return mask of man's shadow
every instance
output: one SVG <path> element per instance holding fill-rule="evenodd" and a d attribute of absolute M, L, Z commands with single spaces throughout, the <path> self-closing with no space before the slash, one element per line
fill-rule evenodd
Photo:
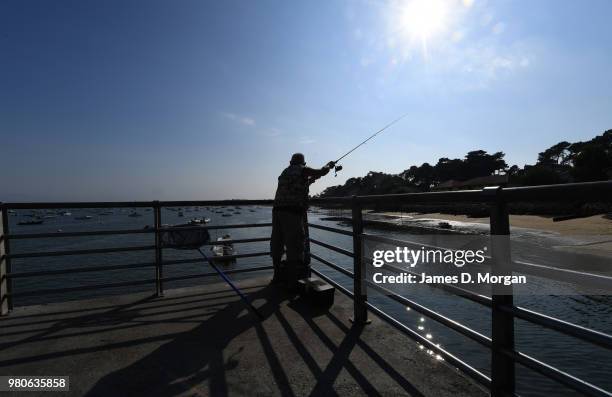
<path fill-rule="evenodd" d="M 201 391 L 207 395 L 228 395 L 225 371 L 238 366 L 237 355 L 241 352 L 242 347 L 235 352 L 228 352 L 230 356 L 224 359 L 224 350 L 234 338 L 251 328 L 255 328 L 271 368 L 278 387 L 283 395 L 291 394 L 289 382 L 274 352 L 261 323 L 254 314 L 250 312 L 241 300 L 237 299 L 228 304 L 193 329 L 177 334 L 175 338 L 133 364 L 109 374 L 100 379 L 86 395 L 91 396 L 119 396 L 156 395 L 173 396 L 194 389 L 204 381 L 209 380 L 209 390 Z M 289 297 L 269 285 L 248 295 L 253 302 L 263 300 L 264 304 L 257 308 L 264 320 L 276 312 L 281 302 Z"/>

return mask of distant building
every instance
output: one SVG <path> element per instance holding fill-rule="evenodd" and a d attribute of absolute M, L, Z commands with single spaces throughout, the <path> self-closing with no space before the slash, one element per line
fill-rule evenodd
<path fill-rule="evenodd" d="M 488 186 L 506 186 L 508 183 L 508 174 L 504 175 L 493 175 L 473 178 L 465 181 L 450 180 L 444 181 L 431 189 L 435 191 L 448 190 L 460 190 L 479 189 Z"/>

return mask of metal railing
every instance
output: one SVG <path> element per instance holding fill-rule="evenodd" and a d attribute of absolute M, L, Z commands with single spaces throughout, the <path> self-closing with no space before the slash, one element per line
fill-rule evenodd
<path fill-rule="evenodd" d="M 588 396 L 612 396 L 612 393 L 516 350 L 514 340 L 514 319 L 518 318 L 608 349 L 612 349 L 612 336 L 514 305 L 512 292 L 503 294 L 493 294 L 490 298 L 450 284 L 428 284 L 434 287 L 491 309 L 492 331 L 490 337 L 368 280 L 363 278 L 365 262 L 362 251 L 363 240 L 368 239 L 391 244 L 409 245 L 416 243 L 363 233 L 362 209 L 367 205 L 386 205 L 427 204 L 447 202 L 480 203 L 489 205 L 490 231 L 491 236 L 510 236 L 508 204 L 517 201 L 577 200 L 612 201 L 612 181 L 511 188 L 485 188 L 480 190 L 360 196 L 314 199 L 311 203 L 322 205 L 333 205 L 350 206 L 352 211 L 352 233 L 342 229 L 309 223 L 310 227 L 353 237 L 353 252 L 310 238 L 311 243 L 353 258 L 353 272 L 312 253 L 311 258 L 353 279 L 353 292 L 317 269 L 311 270 L 354 300 L 354 320 L 366 324 L 368 309 L 397 329 L 438 354 L 478 382 L 491 390 L 492 396 L 502 396 L 515 395 L 515 364 L 518 363 L 573 390 Z M 391 299 L 453 330 L 491 350 L 491 360 L 490 377 L 421 335 L 368 301 L 367 290 L 364 285 L 387 295 Z M 492 239 L 491 263 L 509 265 L 511 270 L 559 280 L 587 281 L 592 285 L 612 287 L 612 277 L 511 260 L 508 244 L 498 244 Z M 406 269 L 387 264 L 382 268 L 398 273 L 417 274 Z"/>
<path fill-rule="evenodd" d="M 363 210 L 365 206 L 376 204 L 427 204 L 447 202 L 482 203 L 490 206 L 490 235 L 510 236 L 508 204 L 515 201 L 602 199 L 608 201 L 612 200 L 612 181 L 603 182 L 512 188 L 486 188 L 482 190 L 364 196 L 312 199 L 311 204 L 327 205 L 332 204 L 352 208 L 352 231 L 309 223 L 309 227 L 352 237 L 352 251 L 312 238 L 309 242 L 354 259 L 352 272 L 311 252 L 310 258 L 353 279 L 352 291 L 315 268 L 311 271 L 354 300 L 353 322 L 364 324 L 368 322 L 368 310 L 395 328 L 441 356 L 447 361 L 489 389 L 493 396 L 515 395 L 515 363 L 520 364 L 583 394 L 591 396 L 612 396 L 609 392 L 516 350 L 514 342 L 514 319 L 518 318 L 608 349 L 612 349 L 612 336 L 514 305 L 512 294 L 484 296 L 450 284 L 429 284 L 433 287 L 490 308 L 492 315 L 492 332 L 490 337 L 482 334 L 415 301 L 388 290 L 365 279 L 365 263 L 362 250 L 363 241 L 369 238 L 392 244 L 405 244 L 409 242 L 364 233 Z M 150 279 L 107 284 L 35 291 L 35 294 L 65 292 L 132 285 L 154 284 L 156 293 L 162 296 L 165 282 L 211 276 L 215 273 L 194 274 L 171 277 L 163 277 L 163 267 L 200 261 L 202 259 L 184 259 L 164 261 L 159 235 L 166 229 L 162 226 L 160 209 L 166 207 L 260 205 L 272 205 L 270 200 L 228 200 L 222 201 L 183 201 L 64 203 L 6 203 L 2 205 L 2 233 L 0 237 L 0 305 L 4 313 L 12 308 L 12 298 L 20 294 L 12 291 L 12 280 L 18 278 L 149 267 L 154 268 L 154 278 Z M 58 233 L 11 234 L 8 225 L 8 209 L 110 208 L 139 208 L 152 207 L 154 215 L 154 227 L 148 229 Z M 367 287 L 373 288 L 402 304 L 475 341 L 491 350 L 491 377 L 426 338 L 368 301 Z M 155 233 L 155 245 L 82 250 L 11 254 L 10 242 L 17 239 L 55 238 L 129 234 Z M 22 258 L 115 252 L 125 252 L 131 250 L 155 250 L 155 261 L 151 262 L 69 269 L 59 269 L 25 272 L 11 271 L 11 259 Z M 493 263 L 508 263 L 514 270 L 563 280 L 570 277 L 610 286 L 612 278 L 518 261 L 512 261 L 507 248 L 492 245 Z M 210 229 L 269 227 L 271 223 L 206 226 Z M 269 255 L 269 251 L 227 256 L 220 259 L 240 258 Z M 237 273 L 270 269 L 273 266 L 260 266 L 226 272 Z M 231 240 L 235 243 L 267 241 L 269 238 Z M 385 264 L 386 269 L 393 272 L 411 272 L 405 269 Z"/>
<path fill-rule="evenodd" d="M 13 309 L 15 297 L 63 293 L 153 284 L 156 295 L 162 296 L 164 291 L 164 283 L 175 281 L 214 276 L 216 273 L 204 273 L 190 274 L 171 277 L 164 277 L 163 273 L 164 267 L 184 264 L 201 262 L 202 258 L 167 260 L 163 259 L 163 248 L 161 242 L 161 234 L 169 229 L 162 224 L 161 209 L 171 207 L 214 207 L 248 205 L 270 205 L 272 200 L 225 200 L 221 201 L 176 201 L 126 202 L 67 202 L 45 203 L 1 203 L 2 228 L 0 232 L 0 314 L 6 314 Z M 10 210 L 89 209 L 107 209 L 110 208 L 122 209 L 127 208 L 151 208 L 153 215 L 153 228 L 66 232 L 24 233 L 15 234 L 11 232 L 8 220 Z M 17 240 L 55 239 L 62 238 L 125 235 L 154 235 L 154 244 L 118 247 L 71 250 L 11 253 L 11 242 Z M 61 276 L 70 274 L 132 269 L 138 268 L 153 268 L 152 277 L 144 280 L 132 280 L 100 284 L 93 284 L 61 288 L 49 288 L 24 291 L 13 291 L 13 280 L 18 279 L 49 276 Z M 17 259 L 57 257 L 63 256 L 134 252 L 154 252 L 154 261 L 115 265 L 90 265 L 86 267 L 78 267 L 29 271 L 13 271 L 12 262 Z M 258 223 L 254 224 L 242 224 L 193 226 L 193 230 L 204 228 L 211 230 L 270 227 L 272 223 Z M 221 261 L 252 257 L 269 256 L 269 251 L 219 256 L 214 259 Z M 268 236 L 258 238 L 236 239 L 223 242 L 237 244 L 270 241 Z M 226 270 L 228 274 L 272 269 L 272 266 L 258 266 L 241 269 Z M 217 243 L 212 241 L 207 245 L 213 245 Z M 189 230 L 189 226 L 182 229 Z"/>

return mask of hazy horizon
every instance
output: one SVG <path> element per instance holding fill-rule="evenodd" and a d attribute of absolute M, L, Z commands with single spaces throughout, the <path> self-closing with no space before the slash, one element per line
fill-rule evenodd
<path fill-rule="evenodd" d="M 608 22 L 612 3 L 604 0 L 590 2 L 450 0 L 283 2 L 115 1 L 97 2 L 65 1 L 5 1 L 0 4 L 0 136 L 0 201 L 70 201 L 193 200 L 273 197 L 277 177 L 293 152 L 303 152 L 310 166 L 321 166 L 339 156 L 390 121 L 408 112 L 405 119 L 346 159 L 339 177 L 326 176 L 313 186 L 312 194 L 375 170 L 393 174 L 424 162 L 435 163 L 441 157 L 463 157 L 468 150 L 504 151 L 508 165 L 534 164 L 538 153 L 560 141 L 585 141 L 612 128 L 612 43 Z"/>

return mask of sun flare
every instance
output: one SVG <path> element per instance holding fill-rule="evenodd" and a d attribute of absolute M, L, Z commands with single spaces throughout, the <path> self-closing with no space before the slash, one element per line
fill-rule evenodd
<path fill-rule="evenodd" d="M 396 15 L 397 17 L 396 21 L 397 27 L 404 37 L 412 42 L 419 41 L 423 46 L 435 36 L 446 30 L 448 22 L 449 6 L 448 2 L 444 0 L 408 0 L 401 5 Z"/>

